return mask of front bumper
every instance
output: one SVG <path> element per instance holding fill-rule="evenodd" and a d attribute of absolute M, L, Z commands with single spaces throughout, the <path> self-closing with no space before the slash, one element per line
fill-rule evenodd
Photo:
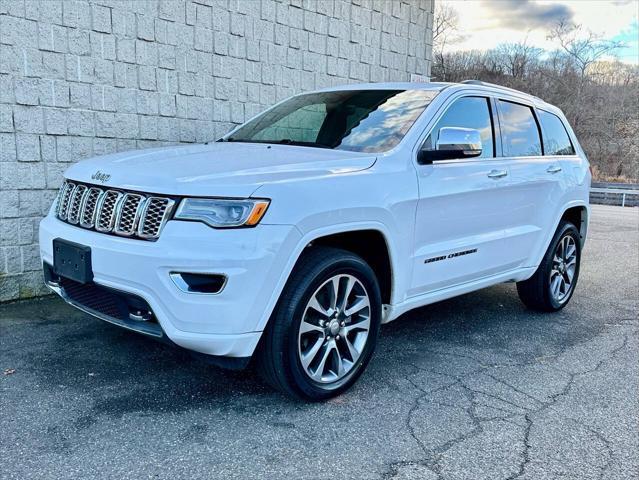
<path fill-rule="evenodd" d="M 210 355 L 237 357 L 251 357 L 261 335 L 258 326 L 273 302 L 274 291 L 301 237 L 296 228 L 284 225 L 263 225 L 250 229 L 217 230 L 196 222 L 171 221 L 166 224 L 160 238 L 155 242 L 106 235 L 63 223 L 50 214 L 40 223 L 40 249 L 43 262 L 53 264 L 53 238 L 61 238 L 91 247 L 94 282 L 99 285 L 140 297 L 150 306 L 164 334 L 174 343 L 185 348 Z M 169 278 L 172 272 L 224 274 L 229 280 L 220 294 L 201 294 L 184 292 Z"/>

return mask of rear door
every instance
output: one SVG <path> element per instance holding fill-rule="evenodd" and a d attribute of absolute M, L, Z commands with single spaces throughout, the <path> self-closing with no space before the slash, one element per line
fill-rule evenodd
<path fill-rule="evenodd" d="M 419 197 L 416 215 L 414 264 L 409 297 L 465 283 L 509 269 L 509 259 L 503 255 L 504 239 L 504 214 L 508 208 L 503 201 L 503 189 L 508 183 L 508 161 L 497 156 L 499 148 L 495 141 L 494 107 L 490 98 L 479 96 L 462 96 L 451 101 L 427 135 L 422 148 L 434 149 L 441 127 L 459 127 L 479 130 L 482 138 L 482 156 L 468 159 L 436 161 L 431 165 L 417 165 L 419 188 Z"/>
<path fill-rule="evenodd" d="M 557 216 L 557 208 L 560 206 L 564 179 L 561 162 L 554 153 L 567 146 L 561 140 L 561 147 L 553 146 L 546 134 L 547 146 L 542 141 L 542 125 L 550 120 L 529 104 L 503 99 L 497 100 L 504 159 L 508 161 L 510 176 L 503 194 L 503 199 L 507 206 L 505 214 L 505 252 L 514 262 L 513 267 L 531 267 L 536 261 L 536 254 L 545 242 Z M 546 129 L 556 130 L 548 124 Z M 568 138 L 568 147 L 572 147 Z"/>

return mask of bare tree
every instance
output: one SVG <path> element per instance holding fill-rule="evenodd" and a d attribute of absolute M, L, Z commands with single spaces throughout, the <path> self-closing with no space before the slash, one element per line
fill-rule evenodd
<path fill-rule="evenodd" d="M 572 110 L 572 121 L 577 129 L 581 128 L 582 123 L 586 125 L 592 122 L 591 107 L 584 102 L 592 78 L 587 78 L 589 68 L 601 59 L 604 55 L 612 53 L 619 49 L 624 43 L 604 39 L 599 35 L 585 29 L 580 25 L 560 20 L 552 29 L 548 38 L 557 42 L 560 48 L 564 53 L 567 61 L 573 64 L 578 74 L 578 81 L 574 83 L 571 94 L 577 101 L 571 102 Z"/>
<path fill-rule="evenodd" d="M 603 59 L 613 55 L 620 44 L 604 40 L 581 27 L 559 24 L 553 30 L 552 36 L 557 42 L 558 49 L 546 52 L 523 43 L 502 45 L 490 51 L 448 51 L 443 47 L 435 58 L 432 71 L 433 78 L 455 82 L 471 78 L 499 84 L 528 92 L 560 107 L 572 125 L 593 167 L 595 178 L 603 180 L 628 181 L 639 181 L 639 66 Z"/>
<path fill-rule="evenodd" d="M 581 25 L 577 24 L 560 21 L 552 30 L 548 38 L 557 41 L 560 46 L 575 64 L 582 77 L 585 77 L 587 69 L 595 62 L 599 60 L 605 55 L 614 52 L 623 46 L 623 42 L 606 40 L 591 31 L 585 30 Z"/>
<path fill-rule="evenodd" d="M 448 37 L 457 33 L 459 20 L 458 12 L 453 8 L 451 4 L 444 2 L 436 2 L 433 22 L 433 45 L 437 47 L 441 50 L 445 47 Z"/>
<path fill-rule="evenodd" d="M 522 78 L 526 75 L 531 64 L 537 61 L 544 49 L 537 48 L 527 44 L 527 39 L 517 43 L 507 43 L 501 45 L 496 49 L 506 70 L 513 78 Z"/>
<path fill-rule="evenodd" d="M 444 76 L 439 80 L 445 80 L 446 70 L 444 51 L 447 45 L 459 40 L 458 26 L 459 18 L 458 13 L 452 5 L 442 1 L 438 1 L 435 5 L 435 9 L 433 21 L 433 57 L 434 63 L 438 65 L 437 70 Z"/>

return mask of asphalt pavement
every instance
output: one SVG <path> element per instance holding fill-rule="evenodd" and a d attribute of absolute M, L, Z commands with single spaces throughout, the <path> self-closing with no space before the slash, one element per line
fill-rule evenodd
<path fill-rule="evenodd" d="M 527 311 L 518 300 L 514 284 L 504 284 L 414 311 L 383 328 L 375 356 L 365 374 L 349 393 L 321 405 L 293 402 L 266 387 L 252 372 L 227 372 L 204 364 L 185 353 L 87 316 L 54 298 L 0 305 L 0 479 L 57 479 L 80 478 L 131 479 L 426 479 L 638 479 L 639 475 L 639 208 L 594 206 L 591 228 L 583 259 L 581 277 L 572 302 L 559 314 L 541 314 Z"/>

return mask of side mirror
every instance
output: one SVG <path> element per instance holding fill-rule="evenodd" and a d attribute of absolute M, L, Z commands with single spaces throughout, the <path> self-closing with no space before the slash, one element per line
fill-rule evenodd
<path fill-rule="evenodd" d="M 436 145 L 436 150 L 422 149 L 418 154 L 418 164 L 430 164 L 434 161 L 441 160 L 470 158 L 480 156 L 482 152 L 482 142 L 479 130 L 456 127 L 444 127 L 439 130 L 439 134 Z"/>

